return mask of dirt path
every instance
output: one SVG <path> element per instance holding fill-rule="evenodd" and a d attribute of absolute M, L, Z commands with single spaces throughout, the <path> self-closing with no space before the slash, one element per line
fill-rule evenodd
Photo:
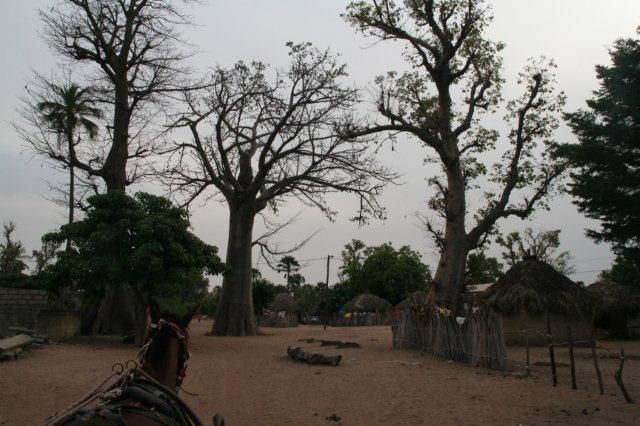
<path fill-rule="evenodd" d="M 560 368 L 560 386 L 552 388 L 546 367 L 535 367 L 537 371 L 533 379 L 519 379 L 510 374 L 496 373 L 438 360 L 412 352 L 395 351 L 390 348 L 391 333 L 388 327 L 331 329 L 302 326 L 295 329 L 264 329 L 270 335 L 251 338 L 218 338 L 203 336 L 212 324 L 204 322 L 193 324 L 192 355 L 184 388 L 198 396 L 183 396 L 207 424 L 216 412 L 224 413 L 229 425 L 292 424 L 341 424 L 348 425 L 373 424 L 572 424 L 639 424 L 640 405 L 629 405 L 624 402 L 610 374 L 618 363 L 614 360 L 601 360 L 605 374 L 606 393 L 603 397 L 597 394 L 594 375 L 587 356 L 578 352 L 579 389 L 573 392 L 569 387 L 568 368 Z M 48 415 L 69 404 L 98 383 L 107 375 L 113 362 L 135 358 L 135 349 L 101 339 L 97 342 L 54 345 L 33 351 L 14 362 L 0 364 L 0 425 L 22 425 L 39 424 Z M 287 345 L 298 345 L 328 354 L 343 354 L 343 364 L 338 368 L 293 364 L 285 357 Z M 302 338 L 348 340 L 360 343 L 364 348 L 338 350 L 297 342 Z M 632 360 L 625 367 L 625 380 L 630 393 L 640 401 L 640 361 Z M 640 344 L 625 343 L 626 352 L 640 354 Z M 544 350 L 534 352 L 534 360 L 544 360 Z M 510 358 L 522 357 L 522 351 L 509 352 Z"/>

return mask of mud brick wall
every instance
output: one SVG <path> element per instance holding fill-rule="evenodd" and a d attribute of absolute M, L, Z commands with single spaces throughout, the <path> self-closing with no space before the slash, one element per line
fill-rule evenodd
<path fill-rule="evenodd" d="M 78 335 L 80 330 L 81 313 L 76 310 L 52 309 L 43 309 L 38 313 L 36 330 L 38 334 L 47 336 L 50 341 L 60 341 Z"/>
<path fill-rule="evenodd" d="M 0 288 L 0 335 L 8 335 L 8 327 L 12 326 L 25 327 L 34 330 L 36 326 L 38 313 L 48 305 L 48 293 L 44 290 L 24 289 Z"/>

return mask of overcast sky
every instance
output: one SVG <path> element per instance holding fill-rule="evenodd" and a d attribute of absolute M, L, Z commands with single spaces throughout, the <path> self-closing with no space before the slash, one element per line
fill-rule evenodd
<path fill-rule="evenodd" d="M 214 64 L 231 65 L 236 61 L 257 59 L 277 67 L 287 66 L 286 41 L 309 41 L 322 48 L 328 47 L 340 54 L 349 67 L 351 83 L 365 89 L 376 75 L 404 67 L 399 44 L 371 45 L 371 41 L 357 34 L 339 17 L 349 2 L 344 0 L 203 0 L 203 4 L 192 9 L 196 26 L 185 31 L 186 38 L 201 51 L 193 60 L 193 66 L 201 72 Z M 504 55 L 506 84 L 505 98 L 519 95 L 514 79 L 529 58 L 543 55 L 556 59 L 559 86 L 568 95 L 567 112 L 581 107 L 597 85 L 593 66 L 608 63 L 608 49 L 616 38 L 633 36 L 640 21 L 640 2 L 636 0 L 493 0 L 495 20 L 489 31 L 489 38 L 507 43 Z M 53 0 L 1 0 L 0 5 L 0 195 L 0 222 L 14 221 L 19 226 L 16 235 L 30 251 L 39 247 L 41 235 L 65 222 L 65 211 L 46 199 L 51 196 L 48 182 L 57 182 L 64 178 L 30 155 L 10 125 L 32 70 L 48 74 L 55 69 L 57 59 L 51 55 L 40 36 L 42 28 L 36 9 L 51 7 Z M 422 165 L 428 151 L 409 139 L 403 139 L 394 149 L 383 150 L 380 160 L 402 174 L 401 185 L 388 188 L 382 198 L 389 219 L 360 228 L 349 220 L 357 205 L 356 200 L 341 196 L 331 198 L 332 206 L 341 212 L 336 222 L 329 222 L 317 210 L 305 209 L 298 222 L 279 240 L 284 247 L 317 230 L 321 230 L 309 244 L 294 255 L 306 265 L 302 271 L 308 282 L 324 281 L 327 254 L 333 254 L 339 260 L 341 248 L 354 237 L 371 246 L 391 241 L 397 247 L 407 244 L 419 252 L 434 271 L 437 255 L 425 234 L 418 228 L 414 213 L 425 210 L 425 202 L 430 192 L 425 180 L 437 171 L 433 165 Z M 505 233 L 529 227 L 536 229 L 561 229 L 562 250 L 571 251 L 577 272 L 572 279 L 591 283 L 601 270 L 609 267 L 613 257 L 607 244 L 596 245 L 584 236 L 584 229 L 598 225 L 578 214 L 568 195 L 554 199 L 550 211 L 539 212 L 528 221 L 509 220 L 500 222 L 500 230 Z M 219 247 L 224 257 L 228 215 L 224 204 L 210 203 L 193 208 L 194 232 L 206 241 Z M 277 281 L 284 281 L 254 256 L 254 261 L 267 277 Z M 279 217 L 283 220 L 299 211 L 300 206 L 293 204 L 284 209 Z M 563 141 L 575 140 L 565 126 L 557 132 L 557 139 Z M 330 282 L 335 283 L 338 262 L 333 261 Z M 488 253 L 498 256 L 500 251 L 493 246 Z M 488 124 L 500 129 L 502 124 L 496 121 Z M 149 190 L 161 190 L 145 186 Z"/>

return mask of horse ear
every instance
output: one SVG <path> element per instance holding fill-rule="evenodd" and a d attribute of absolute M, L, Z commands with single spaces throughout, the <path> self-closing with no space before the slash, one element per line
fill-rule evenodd
<path fill-rule="evenodd" d="M 158 304 L 155 300 L 151 299 L 150 298 L 148 305 L 149 313 L 151 320 L 152 323 L 157 323 L 160 318 L 160 308 Z"/>
<path fill-rule="evenodd" d="M 196 313 L 200 308 L 200 304 L 196 305 L 192 308 L 179 320 L 180 324 L 179 324 L 182 328 L 186 328 L 189 324 Z"/>

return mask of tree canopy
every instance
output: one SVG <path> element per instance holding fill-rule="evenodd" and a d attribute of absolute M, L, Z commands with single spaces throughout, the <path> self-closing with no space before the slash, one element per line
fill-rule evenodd
<path fill-rule="evenodd" d="M 640 192 L 640 72 L 640 38 L 617 40 L 610 52 L 612 64 L 596 66 L 596 72 L 599 88 L 587 102 L 587 108 L 565 115 L 568 124 L 578 138 L 578 143 L 561 145 L 556 153 L 573 169 L 571 176 L 572 180 L 568 191 L 576 198 L 575 203 L 580 211 L 588 217 L 600 221 L 601 227 L 587 230 L 587 235 L 599 242 L 610 242 L 618 253 L 631 252 L 634 259 L 640 259 L 640 203 L 638 199 Z"/>
<path fill-rule="evenodd" d="M 619 284 L 626 286 L 640 292 L 640 264 L 633 260 L 620 256 L 615 259 L 611 269 L 602 272 L 600 277 L 609 279 Z"/>
<path fill-rule="evenodd" d="M 478 252 L 470 253 L 467 259 L 465 277 L 465 285 L 471 285 L 492 283 L 502 276 L 502 266 L 495 257 L 487 257 L 484 252 L 480 251 Z"/>
<path fill-rule="evenodd" d="M 505 237 L 500 235 L 496 238 L 496 242 L 503 247 L 502 257 L 508 267 L 513 267 L 526 257 L 533 257 L 550 265 L 559 272 L 565 275 L 572 274 L 576 270 L 570 263 L 572 257 L 568 251 L 558 253 L 557 250 L 560 245 L 560 230 L 552 230 L 535 232 L 530 228 L 526 228 L 523 235 L 518 232 L 512 232 Z"/>
<path fill-rule="evenodd" d="M 224 271 L 223 264 L 217 254 L 217 248 L 203 242 L 190 231 L 189 217 L 186 211 L 176 207 L 167 199 L 144 193 L 137 193 L 133 198 L 121 192 L 116 191 L 88 198 L 89 208 L 84 219 L 61 227 L 58 231 L 46 235 L 43 240 L 61 243 L 68 239 L 72 245 L 72 250 L 58 253 L 58 261 L 46 269 L 56 276 L 61 277 L 63 282 L 74 282 L 85 293 L 101 296 L 108 287 L 123 283 L 129 286 L 135 297 L 138 309 L 144 310 L 151 298 L 178 296 L 185 286 L 193 285 L 202 288 L 203 274 L 218 274 Z M 144 320 L 137 311 L 138 326 Z"/>
<path fill-rule="evenodd" d="M 420 254 L 414 251 L 407 245 L 396 250 L 389 242 L 379 246 L 367 247 L 360 240 L 355 240 L 345 246 L 343 253 L 343 265 L 341 270 L 345 280 L 348 284 L 343 284 L 340 288 L 348 290 L 345 295 L 354 296 L 361 293 L 371 293 L 383 298 L 395 305 L 412 293 L 418 290 L 426 290 L 431 277 L 429 267 L 422 263 Z"/>
<path fill-rule="evenodd" d="M 549 159 L 554 132 L 559 122 L 559 113 L 565 102 L 565 95 L 555 89 L 554 62 L 544 59 L 531 61 L 519 75 L 518 82 L 522 88 L 522 95 L 505 103 L 501 95 L 503 81 L 501 51 L 505 45 L 487 39 L 484 34 L 492 18 L 488 2 L 481 0 L 374 0 L 350 2 L 344 17 L 353 27 L 373 40 L 382 42 L 393 41 L 403 48 L 403 56 L 412 70 L 404 72 L 391 71 L 375 79 L 373 99 L 378 115 L 362 127 L 344 129 L 352 137 L 383 133 L 393 139 L 402 133 L 418 141 L 429 151 L 428 160 L 439 164 L 442 173 L 429 180 L 437 194 L 428 203 L 434 215 L 427 215 L 427 228 L 442 251 L 431 290 L 431 299 L 455 310 L 463 283 L 466 258 L 469 252 L 482 246 L 500 219 L 511 217 L 527 218 L 554 190 L 554 181 L 564 171 Z M 506 109 L 505 119 L 510 129 L 502 139 L 499 131 L 484 126 L 483 118 L 497 112 L 502 107 Z M 481 187 L 485 204 L 474 213 L 469 211 L 468 193 Z M 482 154 L 498 149 L 500 141 L 506 149 L 500 160 L 490 164 Z"/>

